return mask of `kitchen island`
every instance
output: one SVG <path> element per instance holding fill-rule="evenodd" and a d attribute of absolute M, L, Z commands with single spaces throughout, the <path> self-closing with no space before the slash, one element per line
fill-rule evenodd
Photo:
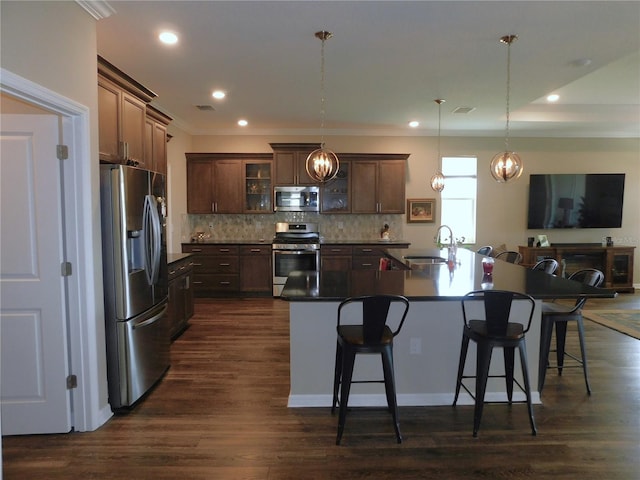
<path fill-rule="evenodd" d="M 489 288 L 527 293 L 537 300 L 531 329 L 527 334 L 529 371 L 532 388 L 536 388 L 541 315 L 540 303 L 543 299 L 560 298 L 575 298 L 580 295 L 592 297 L 614 297 L 615 291 L 584 286 L 578 283 L 501 261 L 496 261 L 491 279 L 484 277 L 481 263 L 483 256 L 462 248 L 457 252 L 455 264 L 435 260 L 433 264 L 423 264 L 420 270 L 401 270 L 383 271 L 361 270 L 310 272 L 292 272 L 280 297 L 290 303 L 290 407 L 331 406 L 336 337 L 336 315 L 338 303 L 346 297 L 370 294 L 398 294 L 406 296 L 412 304 L 402 331 L 394 341 L 394 359 L 398 405 L 450 405 L 453 399 L 463 326 L 460 299 L 469 291 Z M 386 401 L 382 384 L 357 384 L 352 386 L 350 406 L 384 406 Z M 380 358 L 366 355 L 356 359 L 354 379 L 381 378 Z M 503 379 L 490 379 L 485 397 L 489 401 L 506 399 Z M 447 250 L 433 250 L 411 254 L 434 259 L 447 259 Z M 475 367 L 475 347 L 471 344 L 465 374 L 473 374 Z M 458 403 L 473 404 L 471 397 L 462 391 Z M 502 360 L 492 365 L 492 375 L 503 371 Z M 539 392 L 532 391 L 532 400 L 537 403 L 541 402 Z M 524 400 L 524 395 L 515 388 L 514 400 Z M 513 314 L 517 315 L 522 306 L 514 303 Z"/>

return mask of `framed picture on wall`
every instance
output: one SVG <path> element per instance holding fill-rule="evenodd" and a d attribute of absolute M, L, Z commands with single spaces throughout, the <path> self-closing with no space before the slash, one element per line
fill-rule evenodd
<path fill-rule="evenodd" d="M 435 199 L 407 199 L 407 223 L 435 223 Z"/>
<path fill-rule="evenodd" d="M 540 247 L 549 247 L 550 245 L 550 244 L 546 235 L 538 235 L 538 243 Z"/>

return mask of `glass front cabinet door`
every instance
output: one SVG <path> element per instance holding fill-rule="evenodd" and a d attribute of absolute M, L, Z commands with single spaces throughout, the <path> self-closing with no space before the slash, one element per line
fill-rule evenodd
<path fill-rule="evenodd" d="M 614 288 L 619 292 L 633 292 L 633 272 L 634 252 L 634 248 L 617 247 L 609 248 L 607 254 L 608 258 L 607 265 L 610 271 L 605 273 L 606 286 L 610 288 Z"/>
<path fill-rule="evenodd" d="M 247 160 L 244 162 L 245 184 L 245 213 L 273 213 L 272 200 L 272 161 Z"/>
<path fill-rule="evenodd" d="M 350 196 L 350 163 L 347 161 L 340 161 L 339 169 L 335 178 L 322 186 L 322 213 L 351 213 Z"/>

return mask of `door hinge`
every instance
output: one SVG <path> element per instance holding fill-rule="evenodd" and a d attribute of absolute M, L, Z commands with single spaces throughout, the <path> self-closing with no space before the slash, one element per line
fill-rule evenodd
<path fill-rule="evenodd" d="M 67 376 L 66 381 L 67 389 L 72 389 L 77 388 L 77 376 L 72 374 L 72 375 Z"/>
<path fill-rule="evenodd" d="M 66 145 L 58 145 L 56 146 L 56 150 L 57 158 L 60 160 L 64 160 L 68 159 L 68 146 Z"/>
<path fill-rule="evenodd" d="M 72 275 L 72 264 L 69 262 L 62 262 L 61 267 L 61 274 L 63 277 Z"/>

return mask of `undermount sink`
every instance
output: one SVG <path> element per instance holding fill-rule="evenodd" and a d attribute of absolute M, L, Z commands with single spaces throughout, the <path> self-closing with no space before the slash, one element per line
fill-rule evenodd
<path fill-rule="evenodd" d="M 405 261 L 406 265 L 412 269 L 421 269 L 428 265 L 432 265 L 437 264 L 446 263 L 447 259 L 441 257 L 435 256 L 412 256 L 410 257 L 405 257 Z"/>

